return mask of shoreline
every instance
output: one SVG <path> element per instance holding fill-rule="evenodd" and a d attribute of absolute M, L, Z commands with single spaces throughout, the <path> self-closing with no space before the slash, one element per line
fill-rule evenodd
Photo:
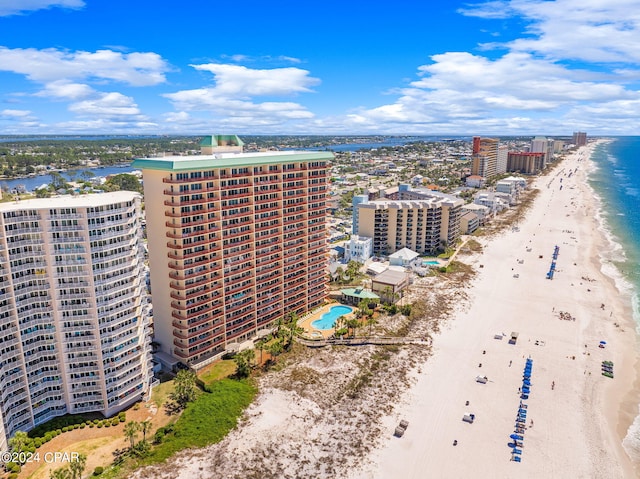
<path fill-rule="evenodd" d="M 483 266 L 470 288 L 469 311 L 461 312 L 434 341 L 434 353 L 395 412 L 392 422 L 404 417 L 411 423 L 404 438 L 383 438 L 381 447 L 374 451 L 368 464 L 348 477 L 363 479 L 394 477 L 417 478 L 427 469 L 436 477 L 467 477 L 481 469 L 493 470 L 493 477 L 512 477 L 515 473 L 531 477 L 634 477 L 638 471 L 621 444 L 638 413 L 639 373 L 636 330 L 628 291 L 620 290 L 620 283 L 603 271 L 608 262 L 603 254 L 613 245 L 597 214 L 601 205 L 586 178 L 594 166 L 590 157 L 597 143 L 592 143 L 568 156 L 558 167 L 531 183 L 541 191 L 532 208 L 518 226 L 521 232 L 506 231 L 486 241 L 485 249 L 475 260 L 475 267 L 482 260 Z M 536 425 L 526 432 L 520 464 L 510 460 L 509 435 L 513 433 L 513 419 L 518 407 L 517 391 L 524 360 L 528 355 L 535 360 L 529 411 L 535 414 Z M 543 278 L 554 243 L 560 247 L 557 275 L 552 281 Z M 494 333 L 519 331 L 518 345 L 509 349 L 503 341 L 494 340 Z M 614 360 L 616 377 L 612 380 L 600 375 L 601 360 Z M 462 414 L 471 407 L 479 419 L 472 425 L 461 423 Z M 478 386 L 473 377 L 481 372 L 489 377 L 489 385 Z M 577 321 L 563 322 L 556 317 L 558 311 L 569 312 Z M 597 348 L 599 340 L 608 341 L 604 349 Z M 519 273 L 519 279 L 512 278 L 511 269 Z M 518 371 L 506 366 L 511 360 Z"/>

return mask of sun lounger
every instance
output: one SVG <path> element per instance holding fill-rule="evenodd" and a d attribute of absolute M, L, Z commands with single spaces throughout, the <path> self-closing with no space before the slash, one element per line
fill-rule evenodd
<path fill-rule="evenodd" d="M 522 450 L 515 448 L 513 448 L 512 451 L 513 454 L 522 454 Z"/>
<path fill-rule="evenodd" d="M 519 462 L 521 462 L 521 457 L 516 455 L 513 455 L 512 457 L 512 461 Z"/>
<path fill-rule="evenodd" d="M 521 417 L 517 417 L 519 418 L 516 418 L 516 422 L 519 423 L 526 423 L 526 419 Z"/>

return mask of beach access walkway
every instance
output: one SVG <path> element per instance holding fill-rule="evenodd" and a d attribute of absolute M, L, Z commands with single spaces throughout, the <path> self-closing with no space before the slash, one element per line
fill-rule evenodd
<path fill-rule="evenodd" d="M 419 338 L 393 337 L 387 336 L 385 337 L 362 337 L 339 339 L 335 338 L 317 339 L 310 339 L 298 337 L 294 340 L 300 344 L 310 347 L 323 347 L 331 345 L 357 346 L 368 345 L 399 345 L 410 344 L 430 346 L 432 341 Z"/>

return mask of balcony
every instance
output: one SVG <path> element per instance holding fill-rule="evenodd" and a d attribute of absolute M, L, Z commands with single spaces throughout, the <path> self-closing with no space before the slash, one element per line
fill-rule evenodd
<path fill-rule="evenodd" d="M 167 189 L 163 190 L 163 194 L 167 196 L 184 196 L 194 194 L 213 192 L 217 192 L 218 188 L 215 186 L 213 187 L 205 187 L 198 189 L 194 190 L 176 191 L 178 190 Z M 204 180 L 200 179 L 195 179 L 188 182 L 202 184 Z M 164 181 L 165 179 L 162 180 L 166 183 L 170 183 L 170 181 Z"/>
<path fill-rule="evenodd" d="M 214 305 L 219 304 L 219 300 L 216 300 L 216 297 L 209 297 L 199 301 L 188 304 L 183 305 L 179 305 L 176 301 L 171 301 L 171 307 L 178 311 L 186 311 L 215 301 L 215 303 L 209 305 L 198 312 L 199 315 L 206 311 L 210 310 Z"/>
<path fill-rule="evenodd" d="M 210 299 L 213 299 L 221 295 L 219 291 L 221 289 L 221 285 L 216 285 L 208 287 L 204 287 L 201 289 L 197 289 L 189 293 L 170 291 L 170 298 L 177 300 L 186 301 L 203 295 L 208 294 Z"/>

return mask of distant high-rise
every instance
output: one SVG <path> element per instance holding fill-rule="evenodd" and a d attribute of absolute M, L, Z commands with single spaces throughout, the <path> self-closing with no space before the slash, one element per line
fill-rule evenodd
<path fill-rule="evenodd" d="M 544 169 L 549 158 L 549 141 L 544 137 L 540 136 L 536 136 L 531 142 L 530 151 L 532 153 L 543 153 L 544 155 L 543 162 L 540 169 Z"/>
<path fill-rule="evenodd" d="M 471 174 L 481 176 L 488 179 L 497 174 L 498 161 L 499 139 L 489 138 L 474 137 L 472 147 L 472 163 Z"/>
<path fill-rule="evenodd" d="M 8 449 L 6 439 L 19 430 L 26 431 L 57 416 L 68 414 L 95 412 L 110 416 L 143 397 L 149 390 L 151 377 L 150 322 L 148 315 L 144 279 L 140 195 L 129 191 L 99 194 L 28 200 L 0 204 L 0 451 Z"/>
<path fill-rule="evenodd" d="M 326 283 L 327 236 L 326 227 L 329 164 L 334 155 L 325 152 L 285 151 L 242 153 L 242 142 L 235 136 L 208 136 L 201 142 L 203 155 L 136 159 L 133 164 L 143 171 L 152 294 L 154 301 L 154 339 L 161 351 L 198 369 L 241 342 L 253 337 L 260 331 L 270 329 L 277 320 L 293 313 L 302 314 L 322 304 L 327 296 Z"/>
<path fill-rule="evenodd" d="M 508 163 L 507 170 L 510 172 L 519 172 L 523 174 L 536 174 L 544 169 L 546 153 L 541 152 L 509 152 L 508 157 Z"/>
<path fill-rule="evenodd" d="M 573 144 L 577 146 L 583 146 L 587 144 L 587 133 L 585 132 L 574 132 L 573 135 Z"/>

